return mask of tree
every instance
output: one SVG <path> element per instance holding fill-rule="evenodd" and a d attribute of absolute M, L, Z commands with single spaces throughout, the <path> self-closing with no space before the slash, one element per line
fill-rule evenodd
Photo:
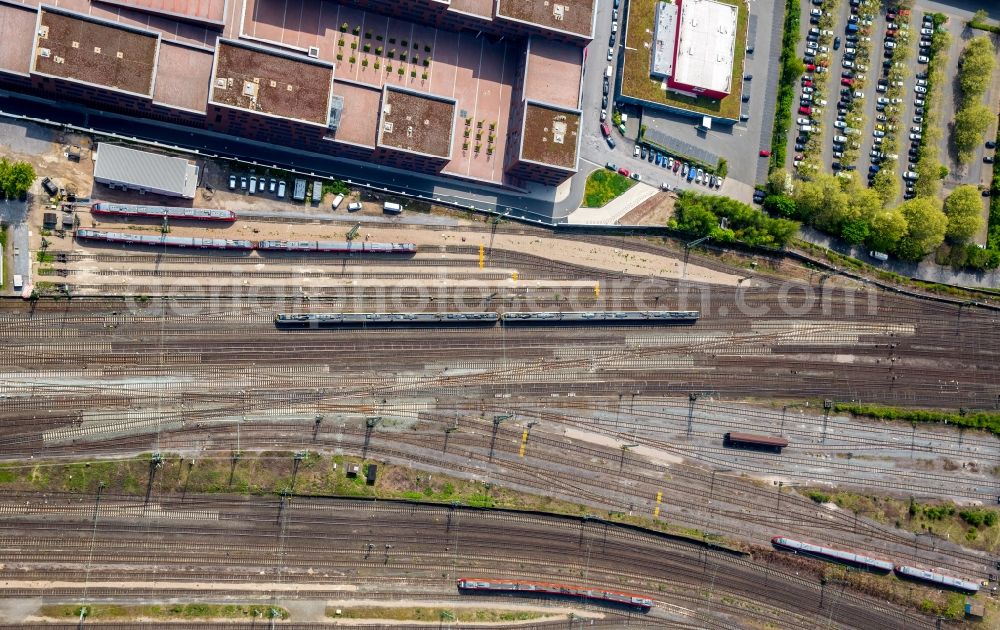
<path fill-rule="evenodd" d="M 800 216 L 810 223 L 824 230 L 835 232 L 839 231 L 840 225 L 845 219 L 850 218 L 846 213 L 849 200 L 847 194 L 842 190 L 840 178 L 829 174 L 818 174 L 811 180 L 798 183 L 797 188 L 793 197 Z"/>
<path fill-rule="evenodd" d="M 904 260 L 917 261 L 936 248 L 943 242 L 947 225 L 947 218 L 941 208 L 941 202 L 935 198 L 919 197 L 905 202 L 899 207 L 907 222 L 907 232 L 896 245 L 896 254 Z"/>
<path fill-rule="evenodd" d="M 952 139 L 958 154 L 959 162 L 965 164 L 972 160 L 974 150 L 983 141 L 983 137 L 993 119 L 993 115 L 989 107 L 981 103 L 975 103 L 961 109 L 956 115 L 952 133 Z"/>
<path fill-rule="evenodd" d="M 0 186 L 7 197 L 15 198 L 26 193 L 30 188 L 36 177 L 35 172 L 31 164 L 26 162 L 17 162 L 11 163 L 5 158 L 0 161 Z"/>
<path fill-rule="evenodd" d="M 779 216 L 789 218 L 797 218 L 797 209 L 794 200 L 787 196 L 778 194 L 773 194 L 766 197 L 763 203 L 763 207 L 770 212 Z"/>
<path fill-rule="evenodd" d="M 775 194 L 790 194 L 792 181 L 787 170 L 783 168 L 779 167 L 769 173 L 767 181 L 768 192 Z"/>
<path fill-rule="evenodd" d="M 946 237 L 955 242 L 965 242 L 975 235 L 983 226 L 983 207 L 980 193 L 976 187 L 971 185 L 964 185 L 955 189 L 944 201 L 944 211 L 948 218 Z"/>
<path fill-rule="evenodd" d="M 874 250 L 884 252 L 891 252 L 895 250 L 898 243 L 908 231 L 908 223 L 900 208 L 885 209 L 877 212 L 870 222 L 870 233 L 866 243 Z"/>
<path fill-rule="evenodd" d="M 989 87 L 995 63 L 995 53 L 994 48 L 989 38 L 985 36 L 978 36 L 969 41 L 962 53 L 959 60 L 959 75 L 958 79 L 961 90 L 963 102 L 966 106 L 978 101 Z"/>
<path fill-rule="evenodd" d="M 938 197 L 941 187 L 941 181 L 939 177 L 941 163 L 931 154 L 935 152 L 929 152 L 925 155 L 922 154 L 917 163 L 915 172 L 917 173 L 918 178 L 915 184 L 915 194 L 919 197 Z"/>
<path fill-rule="evenodd" d="M 892 169 L 888 168 L 882 168 L 875 176 L 872 188 L 881 200 L 883 207 L 894 201 L 898 197 L 900 188 L 898 180 L 894 175 Z"/>

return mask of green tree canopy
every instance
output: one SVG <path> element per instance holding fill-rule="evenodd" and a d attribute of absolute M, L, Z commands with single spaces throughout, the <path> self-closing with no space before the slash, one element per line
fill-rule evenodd
<path fill-rule="evenodd" d="M 0 161 L 0 188 L 7 197 L 15 198 L 27 192 L 33 183 L 35 178 L 35 172 L 31 164 L 24 162 L 11 162 L 3 157 Z"/>
<path fill-rule="evenodd" d="M 899 181 L 891 168 L 882 168 L 875 176 L 873 183 L 872 189 L 878 196 L 882 203 L 883 207 L 894 201 L 898 197 L 900 189 Z M 894 162 L 889 163 L 894 165 Z"/>
<path fill-rule="evenodd" d="M 961 90 L 963 102 L 968 105 L 978 102 L 989 87 L 995 63 L 996 52 L 990 39 L 984 35 L 972 39 L 968 42 L 959 59 L 959 74 L 958 79 Z"/>
<path fill-rule="evenodd" d="M 907 222 L 907 231 L 897 244 L 896 253 L 902 259 L 913 261 L 919 260 L 942 243 L 944 239 L 947 225 L 947 218 L 941 208 L 941 203 L 938 199 L 927 197 L 919 197 L 906 201 L 899 207 Z"/>
<path fill-rule="evenodd" d="M 817 175 L 810 180 L 798 183 L 793 197 L 800 217 L 819 228 L 827 231 L 838 232 L 843 222 L 852 218 L 849 213 L 849 198 L 842 188 L 841 179 L 833 175 L 823 173 Z"/>
<path fill-rule="evenodd" d="M 983 226 L 983 207 L 980 191 L 973 185 L 964 185 L 955 189 L 944 201 L 944 211 L 948 219 L 946 236 L 954 242 L 965 242 L 975 235 Z"/>
<path fill-rule="evenodd" d="M 915 185 L 915 194 L 919 197 L 937 197 L 940 193 L 941 188 L 940 171 L 940 162 L 929 151 L 925 156 L 922 151 L 921 156 L 916 165 L 916 171 L 918 178 Z"/>
<path fill-rule="evenodd" d="M 908 222 L 899 207 L 879 211 L 871 220 L 870 234 L 867 240 L 868 245 L 874 250 L 885 252 L 894 252 L 898 243 L 906 234 L 908 230 Z"/>
<path fill-rule="evenodd" d="M 956 113 L 952 135 L 952 139 L 958 154 L 959 161 L 964 164 L 971 161 L 975 148 L 982 142 L 985 133 L 994 117 L 989 107 L 981 103 L 975 103 L 963 108 Z"/>

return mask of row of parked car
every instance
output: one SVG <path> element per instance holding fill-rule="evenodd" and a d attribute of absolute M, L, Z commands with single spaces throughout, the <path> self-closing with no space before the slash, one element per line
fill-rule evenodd
<path fill-rule="evenodd" d="M 721 188 L 724 178 L 707 172 L 703 169 L 663 153 L 650 147 L 637 144 L 634 149 L 634 157 L 644 159 L 690 182 L 708 187 Z M 638 181 L 642 177 L 637 173 L 630 173 L 628 169 L 620 168 L 610 162 L 605 165 L 610 170 L 616 170 L 624 176 L 630 176 Z"/>
<path fill-rule="evenodd" d="M 240 176 L 230 174 L 228 184 L 229 191 L 240 189 L 251 195 L 268 193 L 273 194 L 278 198 L 284 198 L 286 193 L 286 182 L 271 177 L 269 181 L 266 177 L 249 176 L 244 175 Z"/>

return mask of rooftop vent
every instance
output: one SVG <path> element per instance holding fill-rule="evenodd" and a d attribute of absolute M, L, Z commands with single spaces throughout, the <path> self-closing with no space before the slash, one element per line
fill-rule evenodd
<path fill-rule="evenodd" d="M 407 129 L 406 134 L 408 138 L 412 138 L 413 136 L 413 127 L 408 125 Z"/>
<path fill-rule="evenodd" d="M 320 53 L 319 47 L 314 46 L 310 46 L 308 50 L 308 56 L 312 58 L 318 58 L 319 56 L 319 51 Z"/>
<path fill-rule="evenodd" d="M 39 29 L 38 34 L 41 39 L 47 39 L 49 32 L 49 27 L 46 25 L 42 25 Z"/>
<path fill-rule="evenodd" d="M 292 92 L 294 88 L 293 87 L 291 84 L 287 84 L 289 85 L 286 85 L 286 89 L 288 92 Z"/>
<path fill-rule="evenodd" d="M 259 85 L 256 83 L 248 81 L 244 81 L 243 89 L 242 92 L 243 96 L 249 97 L 252 101 L 256 101 L 258 93 Z"/>
<path fill-rule="evenodd" d="M 217 78 L 216 81 L 216 87 L 219 89 L 226 89 L 228 84 L 226 78 Z"/>
<path fill-rule="evenodd" d="M 64 58 L 59 56 L 55 56 L 53 60 L 57 64 L 63 64 L 65 60 Z"/>
<path fill-rule="evenodd" d="M 122 59 L 124 58 L 124 54 L 122 51 L 118 51 L 116 54 L 116 58 L 118 59 Z"/>
<path fill-rule="evenodd" d="M 101 54 L 101 47 L 99 47 L 95 46 L 94 49 L 93 48 L 95 54 Z"/>
<path fill-rule="evenodd" d="M 71 46 L 74 49 L 78 49 L 79 47 L 79 42 L 77 41 L 72 41 Z"/>
<path fill-rule="evenodd" d="M 383 128 L 386 133 L 393 133 L 394 128 L 394 124 L 390 121 L 386 121 L 384 124 Z"/>
<path fill-rule="evenodd" d="M 553 134 L 553 142 L 563 145 L 567 128 L 566 117 L 564 116 L 560 116 L 553 120 L 552 128 Z"/>
<path fill-rule="evenodd" d="M 43 58 L 48 58 L 52 55 L 50 49 L 46 48 L 40 48 L 39 51 L 39 56 Z"/>
<path fill-rule="evenodd" d="M 553 4 L 553 16 L 556 21 L 563 21 L 566 8 L 565 5 L 559 4 Z"/>
<path fill-rule="evenodd" d="M 269 82 L 269 86 L 272 88 L 276 88 L 277 86 L 277 84 L 275 80 L 270 80 Z"/>

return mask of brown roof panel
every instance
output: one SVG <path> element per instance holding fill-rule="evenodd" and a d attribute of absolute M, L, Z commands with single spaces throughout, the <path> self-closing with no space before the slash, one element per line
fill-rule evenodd
<path fill-rule="evenodd" d="M 528 44 L 528 54 L 524 85 L 524 98 L 574 109 L 579 108 L 582 71 L 582 49 L 576 45 L 547 39 L 540 37 L 530 37 Z"/>
<path fill-rule="evenodd" d="M 147 97 L 152 96 L 154 71 L 156 67 L 160 38 L 155 34 L 106 22 L 92 17 L 46 7 L 41 9 L 32 69 L 34 73 L 42 74 L 114 89 Z"/>
<path fill-rule="evenodd" d="M 4 4 L 0 4 L 0 49 L 0 70 L 25 75 L 29 73 L 30 69 L 34 39 L 33 35 L 37 21 L 37 12 L 29 8 Z"/>
<path fill-rule="evenodd" d="M 549 1 L 533 0 L 499 0 L 496 12 L 497 16 L 528 23 L 547 29 L 562 31 L 588 38 L 593 36 L 594 7 L 596 0 L 553 0 Z"/>
<path fill-rule="evenodd" d="M 328 124 L 334 71 L 332 65 L 303 56 L 231 40 L 220 40 L 217 48 L 214 72 L 210 89 L 212 103 L 324 126 Z"/>
<path fill-rule="evenodd" d="M 381 115 L 379 126 L 379 145 L 419 154 L 449 159 L 451 154 L 452 135 L 455 123 L 456 110 L 455 99 L 425 94 L 390 86 L 384 86 Z"/>
<path fill-rule="evenodd" d="M 521 159 L 558 167 L 569 170 L 575 170 L 577 165 L 577 150 L 580 127 L 580 113 L 548 106 L 540 103 L 528 102 L 525 107 L 524 124 L 521 143 Z"/>
<path fill-rule="evenodd" d="M 165 105 L 204 113 L 206 108 L 213 61 L 213 55 L 209 52 L 162 41 L 153 97 L 154 102 Z"/>

